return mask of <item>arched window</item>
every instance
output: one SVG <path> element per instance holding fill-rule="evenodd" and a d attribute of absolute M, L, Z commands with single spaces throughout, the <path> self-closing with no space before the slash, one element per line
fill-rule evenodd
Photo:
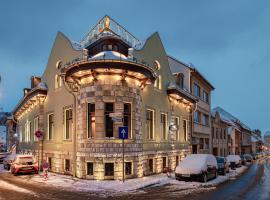
<path fill-rule="evenodd" d="M 62 65 L 62 61 L 60 60 L 59 59 L 56 63 L 56 69 L 60 69 L 61 65 Z"/>
<path fill-rule="evenodd" d="M 59 75 L 55 75 L 55 89 L 60 88 L 62 85 L 62 80 L 60 76 Z"/>
<path fill-rule="evenodd" d="M 161 67 L 159 62 L 156 60 L 155 60 L 154 64 L 155 70 L 160 70 Z"/>
<path fill-rule="evenodd" d="M 162 88 L 162 81 L 161 83 L 162 79 L 161 75 L 159 75 L 156 79 L 154 85 L 154 87 L 161 90 Z"/>

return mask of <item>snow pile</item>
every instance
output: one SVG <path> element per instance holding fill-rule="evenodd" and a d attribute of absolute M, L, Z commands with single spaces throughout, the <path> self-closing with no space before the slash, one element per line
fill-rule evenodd
<path fill-rule="evenodd" d="M 11 184 L 5 181 L 1 180 L 0 181 L 0 185 L 2 189 L 13 190 L 17 192 L 26 193 L 31 194 L 37 196 L 34 192 L 31 191 L 21 187 L 19 187 L 13 184 Z"/>

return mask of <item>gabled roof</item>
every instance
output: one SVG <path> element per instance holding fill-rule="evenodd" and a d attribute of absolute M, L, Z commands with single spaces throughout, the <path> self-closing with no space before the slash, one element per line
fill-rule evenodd
<path fill-rule="evenodd" d="M 176 62 L 177 62 L 183 66 L 186 67 L 192 72 L 198 75 L 213 91 L 215 89 L 213 85 L 201 74 L 197 68 L 196 69 L 192 63 L 188 64 L 184 63 L 184 62 L 177 59 L 169 55 L 167 55 L 167 57 L 175 61 Z M 177 69 L 173 68 L 171 67 L 173 66 L 170 66 L 171 70 L 173 73 L 177 73 Z"/>
<path fill-rule="evenodd" d="M 216 107 L 211 110 L 211 115 L 215 115 L 216 112 L 219 112 L 222 120 L 229 122 L 233 126 L 240 126 L 245 129 L 251 131 L 251 129 L 237 118 L 228 112 L 224 110 L 224 109 L 220 107 Z"/>
<path fill-rule="evenodd" d="M 114 20 L 107 15 L 105 15 L 94 27 L 90 29 L 90 30 L 81 41 L 78 45 L 82 45 L 84 48 L 90 45 L 96 41 L 103 37 L 112 36 L 119 38 L 130 46 L 133 47 L 140 46 L 141 44 L 140 40 L 139 40 L 129 32 L 122 26 L 119 24 Z"/>

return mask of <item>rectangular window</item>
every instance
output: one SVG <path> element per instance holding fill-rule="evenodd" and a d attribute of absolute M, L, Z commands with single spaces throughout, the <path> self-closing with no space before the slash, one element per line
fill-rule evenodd
<path fill-rule="evenodd" d="M 175 117 L 173 118 L 174 124 L 175 125 L 177 129 L 175 133 L 176 135 L 176 139 L 178 142 L 179 138 L 179 118 L 177 117 Z"/>
<path fill-rule="evenodd" d="M 205 91 L 203 91 L 203 101 L 206 101 L 204 102 L 209 103 L 209 96 L 207 92 Z"/>
<path fill-rule="evenodd" d="M 48 140 L 51 140 L 53 136 L 54 128 L 54 114 L 50 113 L 52 114 L 48 114 Z"/>
<path fill-rule="evenodd" d="M 161 76 L 159 75 L 156 79 L 154 83 L 154 87 L 161 90 L 162 89 L 161 82 Z"/>
<path fill-rule="evenodd" d="M 205 114 L 203 114 L 203 117 L 202 124 L 206 126 L 209 126 L 209 116 Z"/>
<path fill-rule="evenodd" d="M 167 119 L 167 115 L 163 113 L 161 113 L 160 124 L 161 129 L 162 133 L 162 137 L 165 141 L 166 137 L 166 133 Z"/>
<path fill-rule="evenodd" d="M 188 127 L 187 120 L 183 120 L 183 126 L 184 140 L 187 141 L 188 141 Z"/>
<path fill-rule="evenodd" d="M 204 138 L 200 138 L 199 143 L 199 147 L 200 149 L 204 149 Z"/>
<path fill-rule="evenodd" d="M 201 95 L 200 86 L 198 84 L 194 83 L 193 87 L 194 93 L 195 96 L 200 97 Z"/>
<path fill-rule="evenodd" d="M 87 106 L 87 131 L 88 131 L 87 133 L 87 137 L 90 138 L 94 137 L 95 133 L 95 104 L 91 103 L 88 103 Z"/>
<path fill-rule="evenodd" d="M 48 160 L 49 170 L 53 169 L 52 168 L 52 158 L 50 157 L 48 157 Z"/>
<path fill-rule="evenodd" d="M 105 125 L 106 131 L 105 129 L 106 137 L 114 137 L 114 133 L 113 128 L 114 130 L 114 124 L 112 119 L 109 115 L 109 114 L 114 112 L 114 104 L 112 103 L 105 103 L 105 108 L 104 112 L 105 110 L 104 116 L 105 114 Z"/>
<path fill-rule="evenodd" d="M 65 170 L 66 172 L 70 172 L 70 160 L 69 159 L 65 159 Z"/>
<path fill-rule="evenodd" d="M 179 156 L 176 156 L 176 166 L 180 165 L 179 164 Z"/>
<path fill-rule="evenodd" d="M 195 111 L 197 112 L 194 112 L 194 122 L 196 123 L 200 123 L 201 121 L 201 113 L 199 111 Z"/>
<path fill-rule="evenodd" d="M 93 168 L 93 162 L 87 162 L 87 175 L 92 176 L 93 174 L 94 169 Z"/>
<path fill-rule="evenodd" d="M 226 129 L 224 129 L 224 139 L 228 139 L 226 137 Z"/>
<path fill-rule="evenodd" d="M 154 112 L 153 110 L 149 110 L 149 108 L 146 112 L 147 129 L 146 133 L 147 132 L 148 139 L 153 139 L 154 123 L 153 118 L 154 120 Z"/>
<path fill-rule="evenodd" d="M 205 138 L 205 149 L 208 149 L 209 147 L 209 139 L 207 138 Z"/>
<path fill-rule="evenodd" d="M 132 175 L 132 162 L 125 162 L 125 175 Z"/>
<path fill-rule="evenodd" d="M 65 111 L 65 139 L 69 139 L 71 138 L 72 130 L 72 109 L 68 109 L 66 110 Z"/>
<path fill-rule="evenodd" d="M 149 172 L 152 173 L 153 173 L 153 159 L 149 159 L 148 162 Z"/>
<path fill-rule="evenodd" d="M 218 128 L 216 128 L 216 139 L 218 139 Z"/>
<path fill-rule="evenodd" d="M 223 129 L 221 127 L 220 132 L 220 139 L 223 139 Z"/>
<path fill-rule="evenodd" d="M 166 169 L 167 165 L 167 158 L 166 157 L 162 157 L 163 171 Z"/>
<path fill-rule="evenodd" d="M 105 176 L 114 176 L 114 163 L 105 163 Z"/>
<path fill-rule="evenodd" d="M 212 127 L 212 138 L 214 139 L 215 138 L 214 127 Z"/>
<path fill-rule="evenodd" d="M 35 135 L 36 131 L 38 131 L 38 126 L 39 118 L 37 117 L 34 118 L 34 122 L 33 127 L 34 125 L 33 130 L 33 132 Z M 34 141 L 37 141 L 37 137 L 34 135 Z"/>
<path fill-rule="evenodd" d="M 129 103 L 124 103 L 124 121 L 123 125 L 128 127 L 128 131 L 129 135 L 128 133 L 129 138 L 131 138 L 131 104 Z"/>
<path fill-rule="evenodd" d="M 28 135 L 29 133 L 28 140 L 29 142 L 32 141 L 33 135 L 33 130 L 32 123 L 30 120 L 28 125 L 29 127 L 28 126 L 29 130 L 29 132 Z"/>

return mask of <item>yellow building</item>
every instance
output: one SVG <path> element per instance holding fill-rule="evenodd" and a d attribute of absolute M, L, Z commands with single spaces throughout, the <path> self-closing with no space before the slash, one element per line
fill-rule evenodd
<path fill-rule="evenodd" d="M 31 88 L 24 90 L 24 96 L 13 111 L 17 124 L 20 142 L 18 149 L 24 153 L 32 153 L 38 156 L 39 160 L 47 159 L 53 172 L 73 175 L 80 178 L 101 180 L 108 179 L 122 179 L 123 170 L 126 178 L 140 177 L 161 172 L 168 168 L 172 170 L 191 149 L 190 145 L 192 114 L 197 100 L 188 90 L 184 90 L 170 68 L 167 55 L 158 33 L 154 33 L 143 43 L 109 17 L 105 15 L 80 42 L 73 42 L 59 31 L 53 45 L 46 69 L 41 77 L 31 77 Z M 125 142 L 124 169 L 122 163 L 122 141 L 118 136 L 118 129 L 122 126 L 128 126 L 129 135 Z M 39 140 L 33 135 L 38 130 L 44 133 L 43 139 Z"/>

